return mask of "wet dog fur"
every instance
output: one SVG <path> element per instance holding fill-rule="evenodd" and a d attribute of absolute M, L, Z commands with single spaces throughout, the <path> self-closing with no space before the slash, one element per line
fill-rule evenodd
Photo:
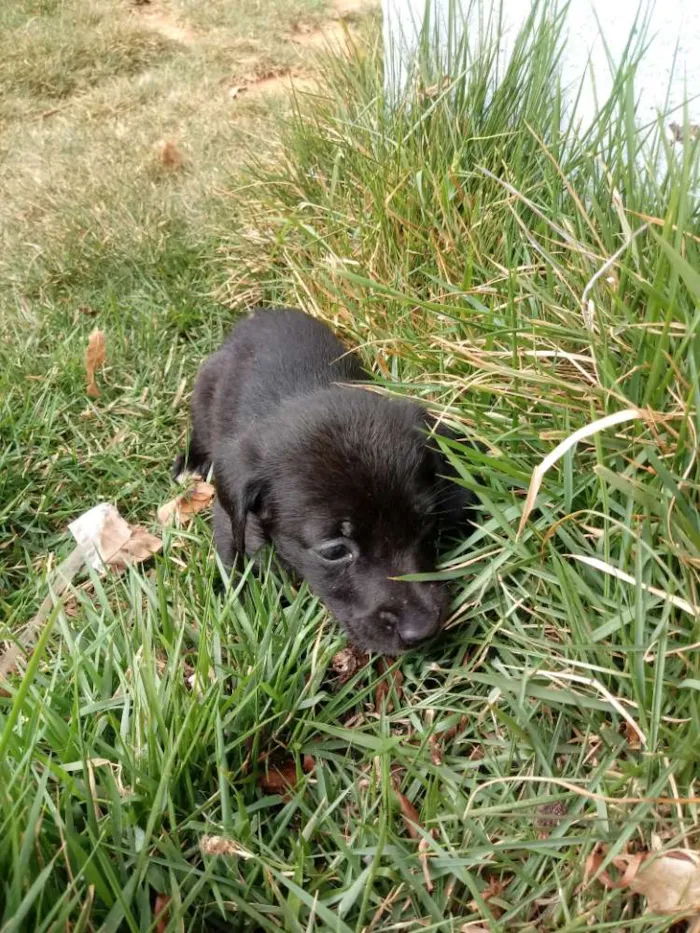
<path fill-rule="evenodd" d="M 395 656 L 431 638 L 439 629 L 450 601 L 445 587 L 435 582 L 403 582 L 396 577 L 434 571 L 439 536 L 467 524 L 468 492 L 450 480 L 454 473 L 429 435 L 435 424 L 419 404 L 390 399 L 356 385 L 370 380 L 357 359 L 324 324 L 295 309 L 258 310 L 236 326 L 221 348 L 204 362 L 198 374 L 192 399 L 192 429 L 189 447 L 174 463 L 176 475 L 186 469 L 206 475 L 212 465 L 217 493 L 214 515 L 215 544 L 224 565 L 231 568 L 239 555 L 252 554 L 271 541 L 281 562 L 308 584 L 345 627 L 353 643 L 364 649 Z"/>

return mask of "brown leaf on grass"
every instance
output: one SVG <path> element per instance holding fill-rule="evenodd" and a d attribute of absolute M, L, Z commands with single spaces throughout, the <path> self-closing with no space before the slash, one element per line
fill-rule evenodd
<path fill-rule="evenodd" d="M 598 873 L 605 857 L 597 844 L 587 857 L 584 864 L 583 883 L 584 887 L 596 875 L 598 879 L 606 887 L 610 889 L 614 888 L 615 884 L 606 872 Z"/>
<path fill-rule="evenodd" d="M 468 717 L 466 714 L 461 716 L 459 722 L 445 731 L 440 737 L 443 743 L 444 744 L 456 737 L 458 733 L 462 732 L 468 724 Z"/>
<path fill-rule="evenodd" d="M 153 908 L 154 917 L 157 921 L 155 929 L 155 933 L 164 933 L 169 923 L 170 918 L 169 913 L 169 907 L 172 899 L 169 895 L 157 894 Z"/>
<path fill-rule="evenodd" d="M 109 567 L 116 570 L 124 570 L 128 565 L 144 562 L 156 553 L 163 547 L 161 539 L 149 532 L 146 528 L 137 525 L 131 527 L 131 535 L 122 547 L 107 562 Z"/>
<path fill-rule="evenodd" d="M 248 90 L 247 86 L 236 85 L 229 88 L 228 93 L 229 99 L 233 100 L 243 93 Z"/>
<path fill-rule="evenodd" d="M 375 711 L 379 712 L 389 692 L 389 687 L 385 679 L 378 682 L 375 692 Z"/>
<path fill-rule="evenodd" d="M 430 760 L 437 766 L 442 765 L 444 758 L 444 747 L 455 738 L 457 734 L 465 729 L 468 723 L 468 717 L 464 714 L 457 724 L 440 733 L 433 733 L 429 739 Z"/>
<path fill-rule="evenodd" d="M 394 786 L 394 792 L 399 803 L 406 828 L 411 838 L 416 839 L 421 838 L 417 828 L 420 824 L 420 818 L 417 809 L 407 797 Z"/>
<path fill-rule="evenodd" d="M 403 675 L 399 669 L 395 667 L 389 674 L 389 664 L 385 659 L 380 658 L 378 664 L 378 671 L 382 674 L 386 674 L 378 683 L 375 692 L 375 711 L 380 712 L 389 694 L 392 682 L 397 696 L 400 700 L 402 696 Z M 386 706 L 387 712 L 392 712 L 394 708 L 393 703 L 390 699 Z"/>
<path fill-rule="evenodd" d="M 512 881 L 512 877 L 506 877 L 501 879 L 491 875 L 488 879 L 486 887 L 481 891 L 481 898 L 485 903 L 499 897 Z M 503 912 L 502 908 L 497 904 L 488 904 L 488 909 L 493 919 L 497 921 Z M 480 910 L 480 904 L 475 898 L 469 902 L 469 908 L 474 911 Z"/>
<path fill-rule="evenodd" d="M 292 756 L 279 759 L 274 763 L 268 762 L 261 772 L 259 778 L 259 784 L 262 789 L 270 793 L 280 794 L 286 796 L 293 789 L 297 782 L 297 771 L 295 762 Z M 304 755 L 302 759 L 302 771 L 307 774 L 313 771 L 315 767 L 315 760 L 312 756 Z"/>
<path fill-rule="evenodd" d="M 467 923 L 460 927 L 460 933 L 489 933 L 488 928 L 480 924 L 476 923 Z"/>
<path fill-rule="evenodd" d="M 694 850 L 672 849 L 658 854 L 646 851 L 633 854 L 624 854 L 613 858 L 612 863 L 622 874 L 618 880 L 614 880 L 607 870 L 600 870 L 605 853 L 597 847 L 587 858 L 584 874 L 584 883 L 594 875 L 608 889 L 627 889 L 645 898 L 650 911 L 659 914 L 700 914 L 700 853 Z"/>
<path fill-rule="evenodd" d="M 65 601 L 63 609 L 66 616 L 71 619 L 76 617 L 78 613 L 78 608 L 77 601 L 74 597 L 70 597 Z"/>
<path fill-rule="evenodd" d="M 641 748 L 641 743 L 639 733 L 629 722 L 625 721 L 624 726 L 625 737 L 627 741 L 629 748 L 635 750 Z"/>
<path fill-rule="evenodd" d="M 503 878 L 498 878 L 495 876 L 491 876 L 488 881 L 486 888 L 481 893 L 482 898 L 485 902 L 491 899 L 491 898 L 498 897 L 503 893 L 510 884 L 512 880 L 512 876 Z"/>
<path fill-rule="evenodd" d="M 96 371 L 103 366 L 106 358 L 106 347 L 105 334 L 98 328 L 94 328 L 90 334 L 88 340 L 88 344 L 85 356 L 85 365 L 87 377 L 87 395 L 97 399 L 100 395 L 100 391 L 96 383 L 95 378 Z"/>
<path fill-rule="evenodd" d="M 430 849 L 430 843 L 428 838 L 419 832 L 419 827 L 422 827 L 418 811 L 414 805 L 397 787 L 397 779 L 393 778 L 392 782 L 394 793 L 398 801 L 406 828 L 411 838 L 415 840 L 419 840 L 418 853 L 424 876 L 426 888 L 430 893 L 433 889 L 433 884 L 431 879 L 428 861 Z M 434 836 L 434 829 L 430 834 Z"/>
<path fill-rule="evenodd" d="M 69 525 L 69 529 L 79 545 L 87 563 L 98 571 L 104 571 L 106 567 L 122 571 L 127 565 L 145 561 L 162 547 L 161 540 L 141 526 L 131 526 L 119 513 L 115 506 L 108 503 L 101 503 L 81 515 Z"/>
<path fill-rule="evenodd" d="M 443 755 L 438 738 L 434 733 L 429 738 L 429 743 L 430 757 L 433 764 L 437 766 L 441 766 L 443 762 Z"/>
<path fill-rule="evenodd" d="M 175 143 L 170 140 L 163 139 L 157 145 L 158 156 L 163 166 L 170 171 L 175 171 L 181 168 L 184 160 L 180 151 Z"/>
<path fill-rule="evenodd" d="M 112 559 L 129 540 L 131 536 L 131 527 L 119 513 L 115 507 L 109 506 L 102 524 L 97 530 L 97 549 L 102 560 L 106 565 Z M 86 517 L 91 513 L 85 513 Z M 72 523 L 71 527 L 77 523 Z"/>
<path fill-rule="evenodd" d="M 157 514 L 158 520 L 161 524 L 167 524 L 176 517 L 180 521 L 185 523 L 191 519 L 192 515 L 210 506 L 215 496 L 215 490 L 214 486 L 200 479 L 186 490 L 160 507 Z"/>
<path fill-rule="evenodd" d="M 650 911 L 659 914 L 690 913 L 700 913 L 700 852 L 675 848 L 659 854 L 643 853 L 636 863 L 632 861 L 637 857 L 620 856 L 614 860 L 615 866 L 626 871 L 623 880 L 630 890 L 646 898 Z M 630 865 L 634 870 L 630 872 Z"/>
<path fill-rule="evenodd" d="M 331 661 L 331 666 L 333 670 L 338 676 L 338 681 L 342 684 L 346 683 L 355 673 L 366 665 L 369 659 L 369 655 L 354 646 L 350 645 L 335 654 Z"/>

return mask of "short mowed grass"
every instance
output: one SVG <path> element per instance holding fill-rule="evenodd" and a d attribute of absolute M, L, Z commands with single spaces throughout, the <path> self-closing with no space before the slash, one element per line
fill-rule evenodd
<path fill-rule="evenodd" d="M 344 638 L 316 598 L 267 564 L 222 586 L 206 518 L 165 530 L 162 554 L 120 576 L 82 576 L 60 601 L 0 695 L 0 930 L 319 930 L 662 931 L 679 920 L 645 913 L 645 900 L 586 876 L 586 864 L 606 867 L 621 853 L 699 845 L 698 774 L 700 755 L 700 471 L 698 467 L 700 298 L 697 143 L 669 150 L 658 128 L 635 129 L 630 87 L 623 74 L 602 120 L 574 135 L 555 78 L 557 26 L 534 15 L 499 90 L 493 91 L 495 44 L 475 58 L 462 47 L 422 62 L 408 104 L 392 110 L 385 99 L 376 22 L 342 56 L 322 61 L 323 81 L 275 119 L 273 103 L 245 99 L 233 114 L 226 89 L 241 41 L 286 64 L 293 52 L 255 16 L 236 22 L 223 4 L 174 4 L 168 11 L 190 20 L 198 45 L 179 44 L 121 20 L 111 57 L 98 55 L 116 6 L 24 1 L 11 4 L 2 41 L 20 64 L 3 72 L 3 231 L 0 366 L 0 638 L 18 639 L 52 585 L 56 565 L 72 548 L 66 524 L 98 501 L 114 501 L 127 519 L 154 527 L 156 507 L 175 493 L 167 470 L 186 433 L 186 402 L 196 367 L 248 304 L 299 304 L 355 342 L 387 391 L 420 397 L 461 433 L 449 450 L 463 482 L 477 494 L 475 528 L 445 554 L 440 573 L 454 589 L 453 612 L 440 642 L 384 668 L 373 659 L 345 679 L 335 669 Z M 517 535 L 531 475 L 543 458 L 576 430 L 626 408 L 637 416 L 579 441 L 546 472 L 533 512 Z M 87 397 L 83 361 L 88 334 L 96 325 L 106 333 L 107 359 L 98 400 Z M 186 159 L 178 171 L 162 166 L 152 146 L 174 136 Z M 299 3 L 299 17 L 314 26 L 323 9 Z M 19 54 L 36 29 L 42 57 Z"/>

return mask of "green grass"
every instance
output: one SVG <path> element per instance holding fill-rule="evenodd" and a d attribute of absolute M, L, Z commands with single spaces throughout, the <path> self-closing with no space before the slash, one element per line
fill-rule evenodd
<path fill-rule="evenodd" d="M 441 642 L 398 663 L 404 680 L 375 708 L 380 671 L 370 664 L 342 685 L 330 662 L 344 640 L 320 604 L 270 567 L 259 581 L 247 576 L 222 594 L 206 520 L 166 534 L 163 555 L 122 577 L 82 580 L 73 605 L 56 607 L 35 649 L 0 699 L 0 930 L 156 930 L 156 895 L 171 897 L 162 930 L 452 930 L 480 921 L 493 931 L 667 930 L 674 918 L 645 915 L 643 900 L 583 879 L 586 860 L 598 845 L 608 854 L 698 843 L 698 805 L 669 805 L 653 798 L 696 796 L 700 737 L 700 618 L 663 595 L 700 605 L 699 418 L 700 304 L 697 153 L 689 144 L 667 172 L 644 172 L 664 145 L 654 128 L 637 134 L 631 124 L 629 87 L 621 80 L 604 119 L 578 139 L 569 128 L 555 81 L 556 29 L 535 22 L 500 90 L 490 94 L 491 55 L 471 62 L 462 48 L 450 53 L 454 85 L 435 95 L 435 63 L 426 62 L 411 106 L 392 112 L 384 104 L 380 53 L 371 29 L 349 58 L 324 61 L 325 83 L 273 129 L 252 102 L 243 121 L 224 128 L 203 105 L 213 86 L 192 49 L 153 62 L 145 87 L 124 76 L 71 98 L 55 202 L 38 199 L 30 176 L 4 175 L 13 208 L 29 220 L 5 227 L 0 403 L 0 589 L 6 637 L 22 628 L 47 592 L 53 566 L 71 549 L 65 524 L 100 499 L 111 499 L 131 520 L 148 523 L 173 490 L 166 470 L 187 421 L 179 390 L 244 305 L 257 301 L 301 304 L 359 343 L 381 382 L 426 400 L 484 448 L 453 445 L 454 463 L 479 500 L 477 530 L 446 555 L 442 572 L 455 588 L 452 620 Z M 583 425 L 630 406 L 642 416 L 578 443 L 547 474 L 522 536 L 516 535 L 532 470 L 558 443 Z M 161 137 L 181 120 L 193 120 L 189 171 L 166 176 L 155 166 L 132 173 L 150 147 L 149 124 L 165 100 Z M 107 150 L 113 112 L 127 120 L 139 156 L 114 158 L 109 171 L 70 177 L 67 152 L 76 145 L 86 167 Z M 99 401 L 87 399 L 82 365 L 87 335 L 96 323 L 107 333 L 108 364 Z M 265 769 L 290 757 L 298 773 L 297 789 L 285 799 L 265 785 Z M 427 888 L 418 843 L 406 830 L 395 787 L 417 807 L 432 887 Z M 231 856 L 205 854 L 211 835 L 235 842 Z M 192 104 L 166 90 L 177 75 L 196 96 Z M 591 287 L 592 278 L 644 222 L 652 219 Z M 600 560 L 633 583 L 577 558 Z M 542 807 L 557 802 L 563 814 L 557 824 Z M 232 136 L 241 145 L 234 158 L 223 156 Z M 95 139 L 80 134 L 89 113 Z"/>

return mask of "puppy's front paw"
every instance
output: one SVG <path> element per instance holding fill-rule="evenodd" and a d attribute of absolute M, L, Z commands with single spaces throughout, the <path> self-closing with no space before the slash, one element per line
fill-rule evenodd
<path fill-rule="evenodd" d="M 178 482 L 186 468 L 186 454 L 183 452 L 178 455 L 172 465 L 171 472 L 172 477 Z"/>

